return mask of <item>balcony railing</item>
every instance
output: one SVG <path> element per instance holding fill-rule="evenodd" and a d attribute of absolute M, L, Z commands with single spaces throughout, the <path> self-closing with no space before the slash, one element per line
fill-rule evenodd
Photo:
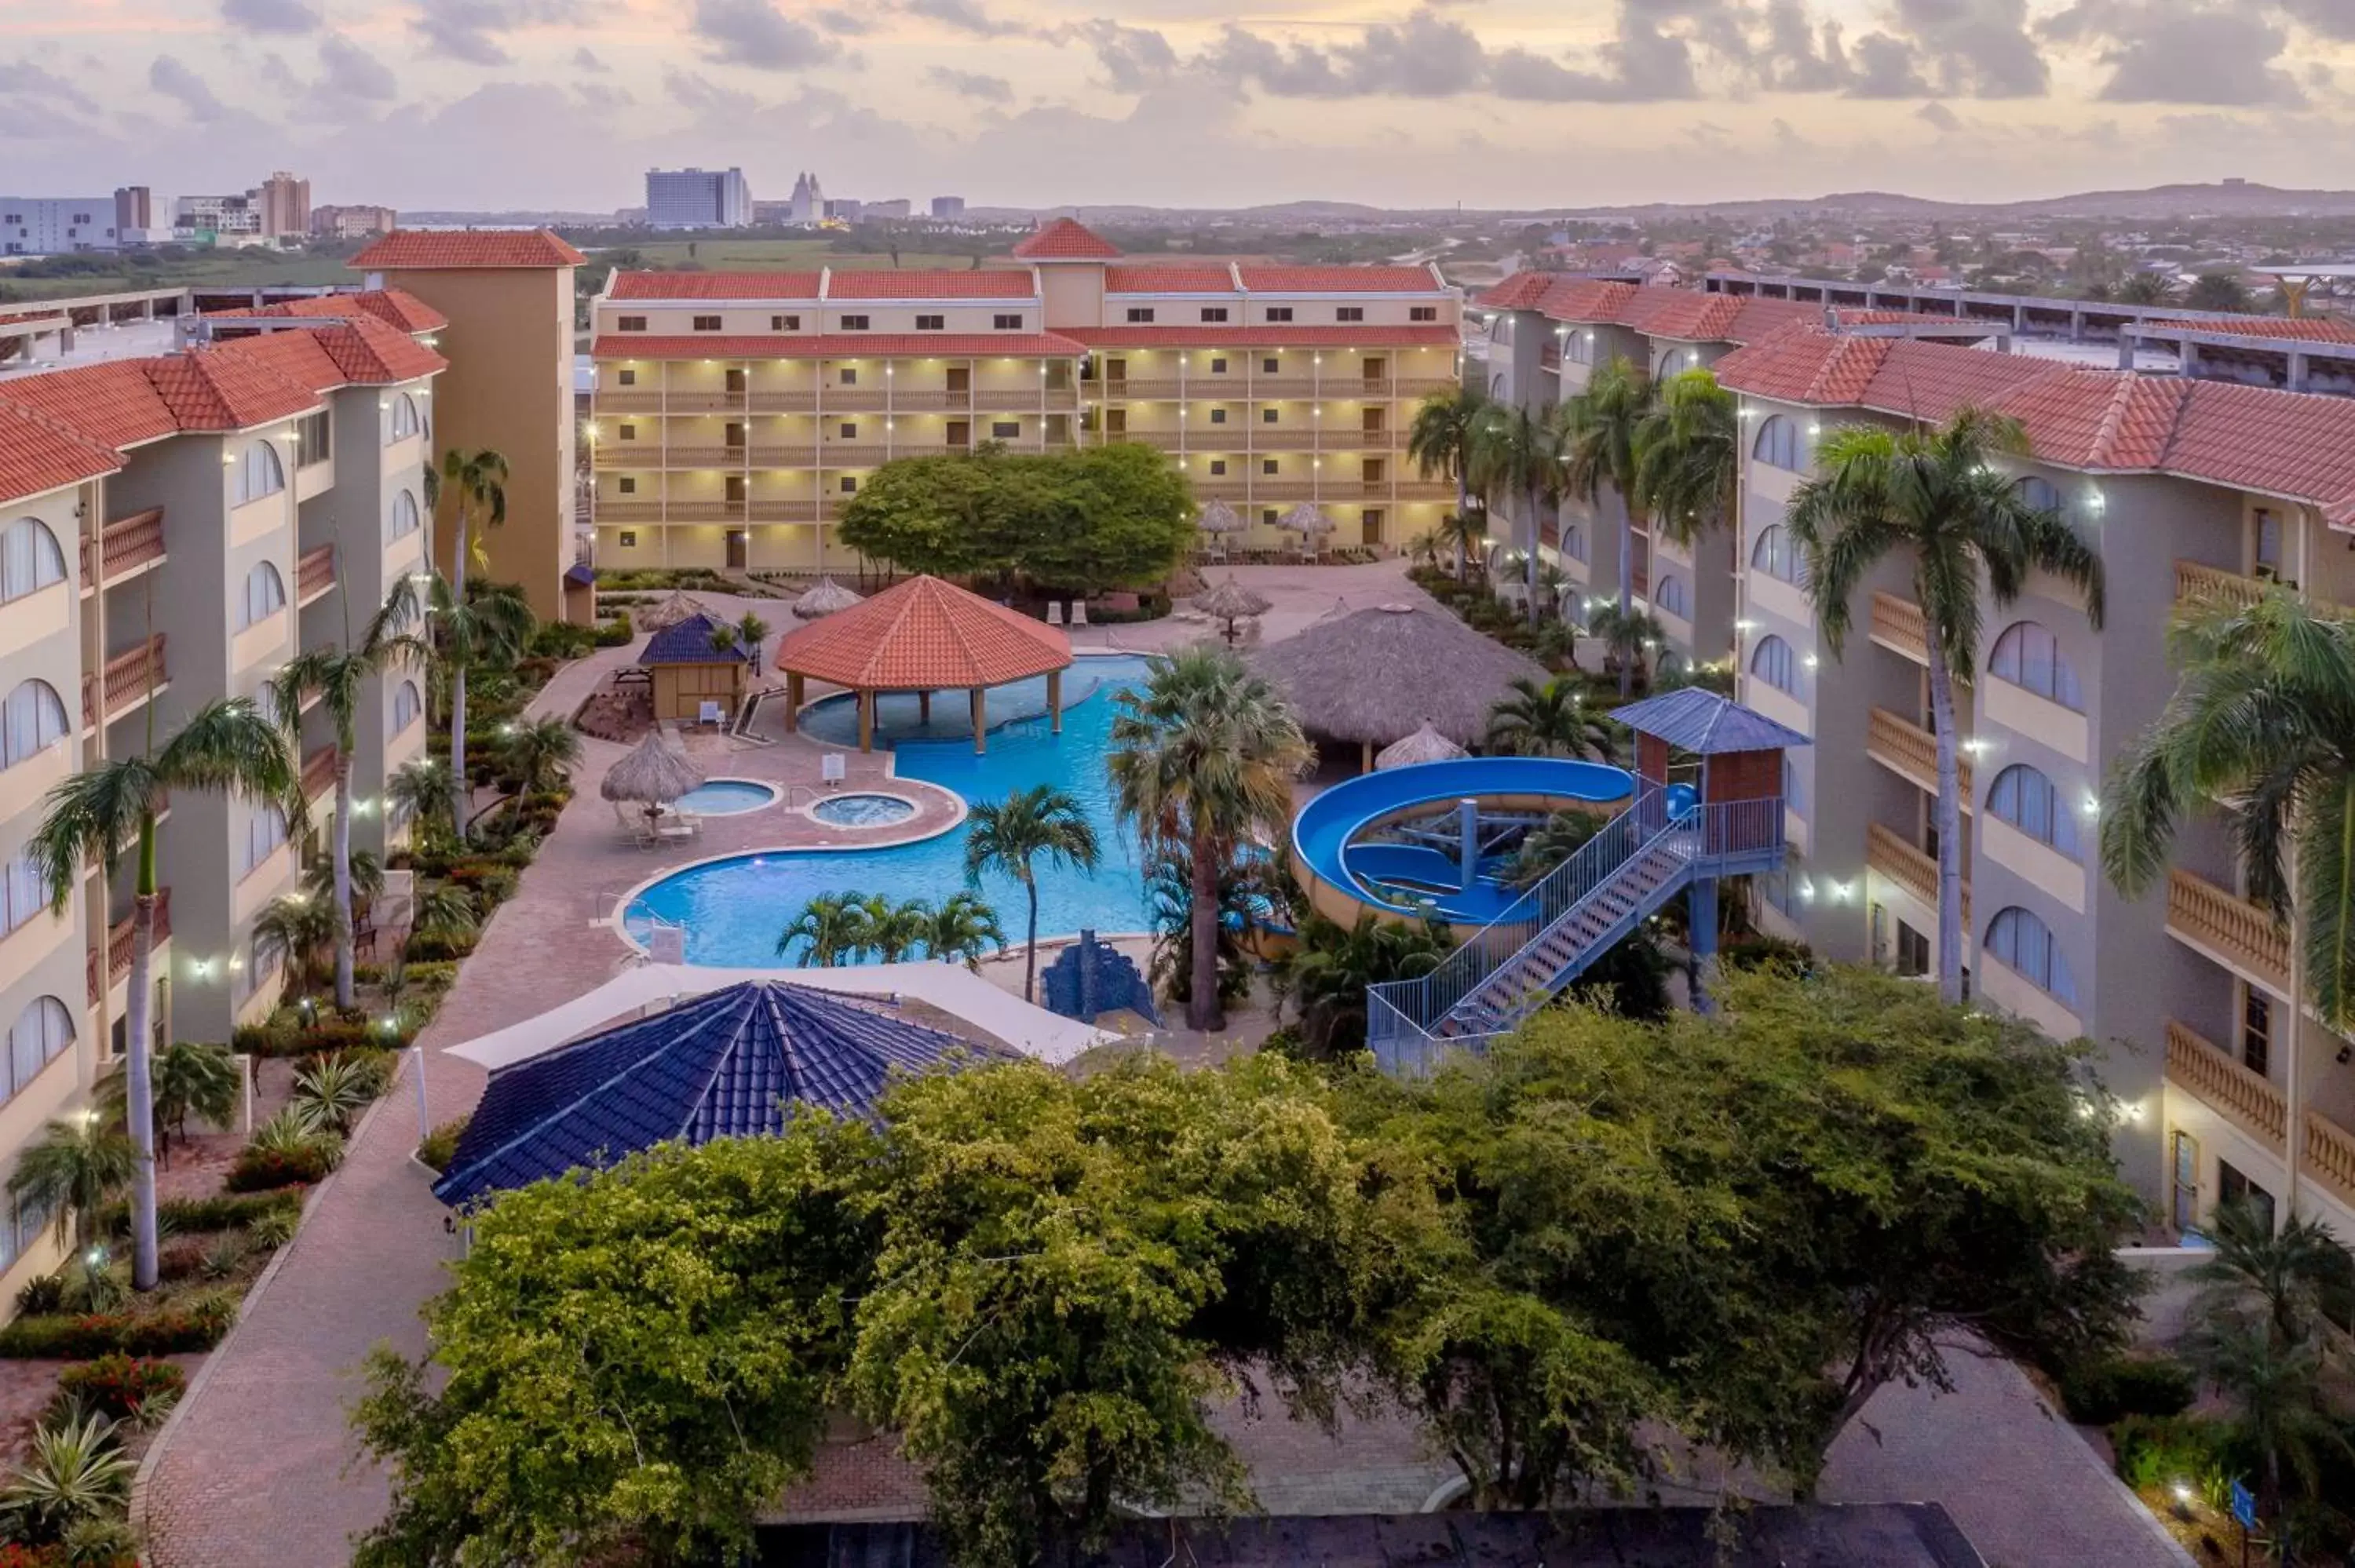
<path fill-rule="evenodd" d="M 1934 735 L 1888 710 L 1875 707 L 1869 716 L 1867 754 L 1934 795 L 1937 790 L 1936 742 Z M 1957 754 L 1959 792 L 1963 811 L 1970 811 L 1972 796 L 1972 766 L 1967 754 Z"/>
<path fill-rule="evenodd" d="M 1249 395 L 1255 397 L 1305 397 L 1314 396 L 1319 391 L 1320 382 L 1316 377 L 1309 376 L 1258 376 L 1252 379 L 1249 386 Z M 1348 390 L 1338 376 L 1330 385 L 1333 395 L 1339 396 Z"/>
<path fill-rule="evenodd" d="M 744 446 L 713 445 L 671 445 L 663 450 L 662 466 L 672 468 L 721 467 L 728 468 L 741 467 L 746 461 L 747 450 Z"/>
<path fill-rule="evenodd" d="M 2266 585 L 2258 579 L 2202 563 L 2179 558 L 2174 561 L 2175 599 L 2178 603 L 2204 599 L 2244 607 L 2262 598 Z"/>
<path fill-rule="evenodd" d="M 743 410 L 746 406 L 746 394 L 741 391 L 671 391 L 665 395 L 665 407 L 668 412 L 723 412 Z"/>
<path fill-rule="evenodd" d="M 1870 632 L 1871 641 L 1918 662 L 1927 663 L 1927 622 L 1918 604 L 1886 592 L 1875 591 L 1872 601 Z"/>
<path fill-rule="evenodd" d="M 1329 500 L 1388 500 L 1392 488 L 1390 481 L 1384 480 L 1367 481 L 1357 479 L 1328 480 L 1322 481 L 1319 489 L 1319 498 Z"/>
<path fill-rule="evenodd" d="M 1190 384 L 1177 378 L 1153 377 L 1108 378 L 1094 384 L 1102 388 L 1102 395 L 1108 399 L 1175 397 L 1184 394 L 1210 398 L 1241 395 L 1239 387 L 1230 394 L 1224 390 L 1222 383 L 1215 378 Z"/>
<path fill-rule="evenodd" d="M 796 391 L 754 391 L 750 396 L 750 408 L 752 412 L 790 413 L 813 411 L 816 405 L 816 393 L 813 390 Z"/>
<path fill-rule="evenodd" d="M 749 521 L 769 523 L 805 523 L 816 520 L 818 514 L 818 503 L 813 500 L 752 499 L 748 505 Z"/>
<path fill-rule="evenodd" d="M 2333 1188 L 2341 1201 L 2355 1206 L 2355 1134 L 2318 1112 L 2308 1112 L 2305 1122 L 2304 1164 L 2307 1171 Z"/>
<path fill-rule="evenodd" d="M 659 391 L 632 390 L 607 391 L 601 389 L 594 394 L 593 406 L 598 413 L 649 413 L 660 411 L 663 406 L 663 396 Z"/>
<path fill-rule="evenodd" d="M 110 927 L 105 946 L 106 984 L 110 986 L 129 974 L 135 946 L 135 919 L 128 916 Z M 158 947 L 169 939 L 171 932 L 169 887 L 158 891 L 154 927 L 154 944 Z M 87 955 L 86 981 L 90 1000 L 93 1005 L 100 1000 L 99 955 L 94 951 Z"/>
<path fill-rule="evenodd" d="M 886 406 L 889 392 L 882 388 L 829 387 L 821 394 L 824 408 L 829 413 L 843 411 L 881 411 Z"/>
<path fill-rule="evenodd" d="M 895 386 L 891 390 L 891 406 L 896 410 L 913 411 L 963 409 L 971 407 L 971 391 L 951 391 L 943 389 L 919 389 Z"/>
<path fill-rule="evenodd" d="M 2286 1125 L 2286 1097 L 2278 1086 L 2181 1023 L 2170 1019 L 2166 1022 L 2166 1075 L 2278 1150 L 2284 1145 Z"/>
<path fill-rule="evenodd" d="M 98 723 L 101 691 L 103 694 L 104 717 L 110 720 L 134 707 L 168 685 L 165 636 L 158 632 L 145 641 L 111 658 L 99 674 L 83 677 L 83 713 L 85 728 Z"/>
<path fill-rule="evenodd" d="M 301 784 L 305 800 L 314 800 L 332 790 L 335 785 L 336 771 L 336 750 L 332 745 L 320 747 L 304 758 L 301 771 Z"/>
<path fill-rule="evenodd" d="M 663 514 L 662 502 L 646 500 L 606 500 L 602 498 L 593 503 L 592 520 L 601 523 L 645 523 L 661 521 Z"/>
<path fill-rule="evenodd" d="M 809 467 L 816 462 L 819 450 L 815 442 L 796 444 L 754 444 L 748 449 L 750 465 L 756 468 L 795 467 Z"/>
<path fill-rule="evenodd" d="M 2174 868 L 2169 876 L 2167 919 L 2169 932 L 2276 992 L 2286 994 L 2289 978 L 2289 935 L 2271 913 L 2188 871 Z"/>
<path fill-rule="evenodd" d="M 665 520 L 671 522 L 732 522 L 744 520 L 745 503 L 726 501 L 684 502 L 674 501 L 665 504 Z"/>
<path fill-rule="evenodd" d="M 333 545 L 324 545 L 301 554 L 297 565 L 297 604 L 308 604 L 334 588 L 336 579 Z"/>
<path fill-rule="evenodd" d="M 164 513 L 160 506 L 135 514 L 108 524 L 98 540 L 83 539 L 80 547 L 80 575 L 84 588 L 110 583 L 165 558 Z"/>
<path fill-rule="evenodd" d="M 1938 907 L 1938 867 L 1935 858 L 1909 842 L 1893 831 L 1879 823 L 1868 824 L 1867 864 L 1870 869 L 1891 879 L 1934 913 Z M 1961 917 L 1966 928 L 1971 921 L 1971 891 L 1967 879 L 1961 887 Z"/>
<path fill-rule="evenodd" d="M 1285 480 L 1255 477 L 1251 482 L 1251 493 L 1253 499 L 1267 501 L 1295 501 L 1314 499 L 1318 488 L 1312 480 Z"/>
<path fill-rule="evenodd" d="M 1419 377 L 1399 376 L 1391 383 L 1392 396 L 1402 397 L 1426 396 L 1433 392 L 1455 389 L 1458 384 L 1454 378 L 1427 376 Z"/>
<path fill-rule="evenodd" d="M 1455 484 L 1447 480 L 1403 479 L 1396 484 L 1396 493 L 1401 500 L 1455 500 L 1457 493 Z"/>

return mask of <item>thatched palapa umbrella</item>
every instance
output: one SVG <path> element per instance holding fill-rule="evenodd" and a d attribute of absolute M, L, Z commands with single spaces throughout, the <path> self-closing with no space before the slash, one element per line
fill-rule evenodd
<path fill-rule="evenodd" d="M 822 577 L 815 586 L 794 600 L 791 608 L 794 615 L 804 620 L 814 620 L 848 609 L 862 601 L 862 596 L 828 577 Z"/>
<path fill-rule="evenodd" d="M 709 613 L 702 604 L 681 590 L 674 590 L 669 597 L 635 617 L 636 626 L 641 630 L 657 631 L 667 629 L 697 615 Z"/>
<path fill-rule="evenodd" d="M 1304 502 L 1295 506 L 1280 520 L 1278 526 L 1284 530 L 1302 534 L 1304 548 L 1308 547 L 1310 539 L 1316 540 L 1315 549 L 1320 556 L 1323 547 L 1322 537 L 1336 528 L 1335 522 L 1312 503 Z"/>
<path fill-rule="evenodd" d="M 650 732 L 636 747 L 607 771 L 600 786 L 601 796 L 609 801 L 644 803 L 649 818 L 658 815 L 662 807 L 682 797 L 706 781 L 705 770 L 683 752 L 668 745 L 658 732 Z"/>
<path fill-rule="evenodd" d="M 1197 519 L 1198 531 L 1220 539 L 1220 550 L 1222 558 L 1226 550 L 1225 536 L 1241 531 L 1245 525 L 1244 520 L 1224 501 L 1215 499 L 1199 510 Z"/>
<path fill-rule="evenodd" d="M 1426 722 L 1412 734 L 1381 750 L 1375 758 L 1374 767 L 1378 770 L 1463 758 L 1468 754 L 1465 748 L 1438 733 Z"/>
<path fill-rule="evenodd" d="M 1548 674 L 1537 662 L 1478 632 L 1445 610 L 1428 604 L 1392 603 L 1318 622 L 1254 655 L 1253 664 L 1283 691 L 1312 735 L 1359 745 L 1364 767 L 1372 769 L 1377 750 L 1405 739 L 1426 726 L 1446 739 L 1468 747 L 1485 733 L 1490 710 L 1518 678 L 1544 683 Z"/>
<path fill-rule="evenodd" d="M 1194 599 L 1195 608 L 1225 622 L 1225 637 L 1231 643 L 1235 638 L 1235 623 L 1238 620 L 1265 613 L 1271 607 L 1271 601 L 1241 584 L 1231 577 Z"/>

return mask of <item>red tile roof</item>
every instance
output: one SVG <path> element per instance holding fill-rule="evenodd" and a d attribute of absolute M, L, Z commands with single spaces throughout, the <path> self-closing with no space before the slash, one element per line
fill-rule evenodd
<path fill-rule="evenodd" d="M 158 394 L 172 409 L 180 430 L 223 431 L 239 430 L 298 416 L 318 407 L 315 390 L 292 378 L 266 358 L 238 351 L 238 344 L 224 344 L 143 362 Z"/>
<path fill-rule="evenodd" d="M 994 686 L 1068 667 L 1073 657 L 1065 633 L 931 576 L 909 578 L 853 607 L 789 633 L 777 647 L 774 667 L 848 687 L 887 690 L 943 690 Z"/>
<path fill-rule="evenodd" d="M 2355 399 L 2317 395 L 2300 395 L 2218 382 L 2188 383 L 2188 394 L 2167 459 L 2169 470 L 2228 485 L 2309 500 L 2321 507 L 2327 524 L 2341 531 L 2355 531 Z"/>
<path fill-rule="evenodd" d="M 2355 343 L 2355 323 L 2342 317 L 2307 317 L 2295 318 L 2248 316 L 2223 320 L 2176 320 L 2152 321 L 2142 323 L 2146 328 L 2182 330 L 2285 340 L 2341 344 Z"/>
<path fill-rule="evenodd" d="M 119 470 L 122 465 L 116 453 L 27 408 L 0 403 L 0 503 L 23 500 Z"/>
<path fill-rule="evenodd" d="M 1449 325 L 1310 324 L 1262 323 L 1232 325 L 1202 324 L 1131 325 L 1060 329 L 1062 334 L 1095 348 L 1197 347 L 1402 347 L 1455 345 L 1461 341 L 1458 330 Z"/>
<path fill-rule="evenodd" d="M 315 395 L 345 383 L 346 376 L 319 340 L 327 333 L 342 331 L 342 323 L 313 330 L 279 330 L 222 342 L 208 352 L 264 367 Z"/>
<path fill-rule="evenodd" d="M 176 433 L 180 429 L 172 408 L 158 393 L 143 360 L 116 360 L 0 381 L 0 401 L 26 407 L 106 448 L 117 450 Z"/>
<path fill-rule="evenodd" d="M 1190 264 L 1183 265 L 1122 265 L 1106 268 L 1105 289 L 1108 293 L 1237 292 L 1237 285 L 1232 270 L 1224 265 Z"/>
<path fill-rule="evenodd" d="M 674 300 L 817 301 L 823 275 L 820 271 L 717 271 L 713 272 L 618 271 L 613 274 L 609 298 L 615 300 Z"/>
<path fill-rule="evenodd" d="M 1475 299 L 1474 303 L 1484 308 L 1498 310 L 1533 309 L 1558 280 L 1542 271 L 1522 270 L 1485 291 Z"/>
<path fill-rule="evenodd" d="M 396 230 L 369 245 L 347 263 L 355 270 L 527 269 L 579 266 L 586 260 L 581 252 L 549 230 L 530 231 L 455 230 Z"/>
<path fill-rule="evenodd" d="M 825 296 L 827 301 L 968 299 L 1035 301 L 1039 291 L 1031 271 L 1013 269 L 874 270 L 831 270 L 827 272 Z"/>
<path fill-rule="evenodd" d="M 606 334 L 594 338 L 591 353 L 595 359 L 655 360 L 889 357 L 1075 357 L 1086 352 L 1083 344 L 1064 334 L 1007 334 L 887 333 L 656 335 Z"/>
<path fill-rule="evenodd" d="M 269 305 L 257 310 L 236 309 L 206 313 L 208 316 L 228 317 L 256 314 L 281 317 L 326 318 L 346 319 L 362 312 L 407 333 L 419 334 L 440 331 L 448 325 L 448 318 L 405 290 L 387 289 L 315 296 Z"/>
<path fill-rule="evenodd" d="M 1011 254 L 1025 260 L 1117 260 L 1123 253 L 1100 236 L 1070 217 L 1058 217 L 1016 244 Z"/>
<path fill-rule="evenodd" d="M 1430 268 L 1419 266 L 1284 266 L 1243 264 L 1237 269 L 1245 291 L 1266 293 L 1433 293 L 1444 291 L 1444 286 Z"/>
<path fill-rule="evenodd" d="M 425 347 L 406 334 L 373 318 L 356 318 L 314 334 L 347 384 L 389 385 L 436 374 L 448 368 L 450 361 L 434 350 Z"/>

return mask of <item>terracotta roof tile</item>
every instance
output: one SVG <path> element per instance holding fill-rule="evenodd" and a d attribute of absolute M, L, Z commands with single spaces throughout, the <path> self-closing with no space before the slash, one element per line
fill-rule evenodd
<path fill-rule="evenodd" d="M 1581 278 L 1554 279 L 1535 307 L 1549 319 L 1573 324 L 1598 324 L 1615 322 L 1629 298 L 1636 292 L 1636 286 L 1623 281 Z"/>
<path fill-rule="evenodd" d="M 790 271 L 714 271 L 710 272 L 617 271 L 613 276 L 609 298 L 615 300 L 672 300 L 817 301 L 823 274 L 814 270 Z"/>
<path fill-rule="evenodd" d="M 2295 319 L 2280 317 L 2249 316 L 2226 320 L 2197 319 L 2154 321 L 2142 323 L 2146 328 L 2158 330 L 2173 329 L 2283 340 L 2345 344 L 2355 343 L 2355 323 L 2343 317 L 2303 317 Z"/>
<path fill-rule="evenodd" d="M 2355 530 L 2355 398 L 2299 394 L 2200 380 L 2185 385 L 2186 397 L 2167 456 L 2167 470 L 2217 482 L 2307 500 L 2321 507 L 2328 524 L 2341 530 Z"/>
<path fill-rule="evenodd" d="M 1704 293 L 1698 291 L 1655 286 L 1635 289 L 1625 302 L 1617 323 L 1645 334 L 1689 341 L 1721 341 L 1740 310 L 1740 302 L 1733 296 Z"/>
<path fill-rule="evenodd" d="M 1404 347 L 1453 345 L 1461 342 L 1458 329 L 1449 325 L 1312 324 L 1260 323 L 1233 325 L 1201 324 L 1132 325 L 1060 329 L 1063 334 L 1092 348 L 1185 347 Z"/>
<path fill-rule="evenodd" d="M 527 269 L 580 266 L 586 261 L 581 251 L 545 228 L 532 231 L 460 230 L 396 230 L 367 247 L 347 264 L 356 270 Z"/>
<path fill-rule="evenodd" d="M 1519 310 L 1535 308 L 1556 280 L 1542 271 L 1522 270 L 1483 291 L 1472 302 L 1480 307 L 1497 310 Z"/>
<path fill-rule="evenodd" d="M 208 352 L 213 355 L 261 366 L 314 394 L 345 384 L 345 375 L 319 340 L 327 334 L 343 330 L 340 321 L 333 325 L 311 329 L 281 329 L 219 343 Z"/>
<path fill-rule="evenodd" d="M 635 334 L 604 334 L 593 339 L 591 353 L 596 359 L 657 360 L 925 356 L 941 357 L 1038 356 L 1070 357 L 1084 354 L 1084 345 L 1071 335 L 1058 334 L 848 333 L 845 334 L 645 335 Z"/>
<path fill-rule="evenodd" d="M 1055 218 L 1015 245 L 1011 254 L 1025 260 L 1115 260 L 1123 254 L 1117 248 L 1075 220 L 1067 217 Z"/>
<path fill-rule="evenodd" d="M 1227 266 L 1201 264 L 1170 265 L 1131 265 L 1111 266 L 1105 272 L 1105 291 L 1109 293 L 1237 292 L 1233 272 Z"/>
<path fill-rule="evenodd" d="M 1869 406 L 1915 419 L 1941 423 L 1966 407 L 1992 407 L 2009 393 L 2058 374 L 2060 368 L 2053 362 L 1904 339 L 1886 340 L 1888 352 L 1861 398 Z"/>
<path fill-rule="evenodd" d="M 1019 301 L 1033 301 L 1039 296 L 1034 275 L 1027 270 L 999 269 L 913 270 L 832 270 L 827 274 L 825 298 L 829 301 L 964 299 Z"/>
<path fill-rule="evenodd" d="M 180 429 L 172 408 L 159 394 L 142 360 L 116 360 L 0 381 L 0 399 L 29 408 L 104 447 L 116 450 L 176 433 Z"/>
<path fill-rule="evenodd" d="M 1445 290 L 1427 266 L 1285 266 L 1244 264 L 1237 269 L 1245 291 L 1264 293 L 1435 293 Z"/>
<path fill-rule="evenodd" d="M 1713 366 L 1721 383 L 1735 390 L 1782 401 L 1825 404 L 1856 404 L 1898 340 L 1853 338 L 1795 328 L 1729 353 Z"/>
<path fill-rule="evenodd" d="M 363 313 L 407 333 L 419 334 L 440 331 L 449 324 L 446 317 L 405 290 L 385 289 L 315 296 L 269 305 L 257 311 L 249 309 L 208 312 L 209 317 L 230 317 L 257 314 L 282 317 L 347 319 Z"/>
<path fill-rule="evenodd" d="M 775 652 L 774 666 L 851 688 L 939 690 L 993 686 L 1068 667 L 1072 659 L 1066 633 L 936 578 L 920 575 L 785 636 Z"/>
<path fill-rule="evenodd" d="M 112 451 L 27 408 L 0 402 L 0 503 L 22 500 L 120 470 L 121 461 Z"/>
<path fill-rule="evenodd" d="M 297 416 L 318 407 L 318 393 L 263 359 L 236 351 L 240 345 L 232 344 L 143 361 L 159 395 L 171 407 L 181 430 L 236 431 Z"/>
<path fill-rule="evenodd" d="M 346 384 L 389 385 L 433 375 L 448 368 L 449 360 L 405 334 L 372 317 L 355 318 L 314 334 Z"/>

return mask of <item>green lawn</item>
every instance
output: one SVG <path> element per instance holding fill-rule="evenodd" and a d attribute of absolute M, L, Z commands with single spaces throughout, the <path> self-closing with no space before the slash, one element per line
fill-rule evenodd
<path fill-rule="evenodd" d="M 23 278 L 11 269 L 0 268 L 0 299 L 34 300 L 182 286 L 314 286 L 357 283 L 359 278 L 340 258 L 248 250 L 213 253 L 148 266 L 123 266 L 104 271 L 54 278 Z"/>

